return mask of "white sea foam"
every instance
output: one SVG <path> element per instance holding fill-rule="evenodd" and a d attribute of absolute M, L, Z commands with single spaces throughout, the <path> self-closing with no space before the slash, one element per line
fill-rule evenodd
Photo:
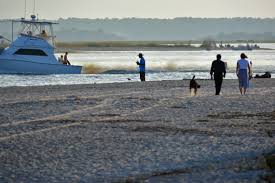
<path fill-rule="evenodd" d="M 222 60 L 227 62 L 229 72 L 235 72 L 236 62 L 239 58 L 239 55 L 244 51 L 147 51 L 143 52 L 147 61 L 146 64 L 147 69 L 153 71 L 166 71 L 170 72 L 181 71 L 198 71 L 205 72 L 209 70 L 211 64 L 215 57 L 218 53 L 222 54 Z M 80 53 L 75 53 L 70 55 L 71 59 L 75 64 L 86 65 L 93 64 L 105 71 L 108 70 L 136 70 L 137 67 L 135 63 L 138 58 L 136 56 L 138 52 L 128 51 L 98 51 L 94 52 L 90 52 Z M 254 51 L 249 51 L 246 53 L 251 61 L 253 62 L 253 68 L 255 72 L 262 72 L 269 71 L 271 72 L 275 70 L 275 51 L 271 50 L 256 50 Z"/>

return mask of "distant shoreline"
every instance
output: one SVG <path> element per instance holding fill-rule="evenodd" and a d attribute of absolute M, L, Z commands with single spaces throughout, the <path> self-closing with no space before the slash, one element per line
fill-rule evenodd
<path fill-rule="evenodd" d="M 228 48 L 224 47 L 224 48 L 217 47 L 215 48 L 201 47 L 202 42 L 198 41 L 104 41 L 100 42 L 57 42 L 56 46 L 57 48 L 57 52 L 62 52 L 67 51 L 71 52 L 86 51 L 206 51 L 219 50 L 248 51 L 252 51 L 248 49 L 238 49 L 237 47 L 233 48 Z M 223 43 L 226 44 L 237 44 L 244 45 L 248 43 L 243 42 L 232 42 L 228 41 Z M 252 48 L 253 50 L 273 50 L 268 48 Z M 252 41 L 247 44 L 252 45 L 256 44 L 260 44 Z"/>
<path fill-rule="evenodd" d="M 242 49 L 238 50 L 234 50 L 229 48 L 224 48 L 208 49 L 200 47 L 190 46 L 60 46 L 62 47 L 57 47 L 56 51 L 57 53 L 61 53 L 67 51 L 72 52 L 91 51 L 229 51 L 244 51 L 263 50 L 273 50 L 275 49 L 265 48 L 261 48 L 250 50 Z"/>
<path fill-rule="evenodd" d="M 228 50 L 237 51 L 252 51 L 247 49 L 242 49 L 222 48 L 218 48 L 220 47 L 208 49 L 204 47 L 196 46 L 202 43 L 199 41 L 192 41 L 192 43 L 185 41 L 104 41 L 100 42 L 56 42 L 56 53 L 62 53 L 66 51 L 70 52 L 93 51 L 224 51 Z M 223 43 L 234 44 L 238 44 L 242 45 L 247 44 L 243 42 L 229 41 Z M 254 48 L 251 50 L 275 50 L 270 48 Z M 252 42 L 254 43 L 249 43 L 250 45 L 262 43 L 262 44 L 271 42 Z M 0 50 L 2 48 L 8 47 L 8 44 L 3 44 L 5 45 L 0 46 Z"/>
<path fill-rule="evenodd" d="M 153 47 L 59 47 L 57 48 L 57 52 L 61 52 L 68 51 L 72 52 L 85 51 L 201 51 L 205 49 L 197 48 L 176 47 L 155 47 L 151 46 Z"/>
<path fill-rule="evenodd" d="M 254 51 L 252 50 L 241 50 L 223 49 L 213 49 L 209 50 L 201 48 L 195 48 L 177 47 L 79 47 L 75 48 L 67 47 L 58 47 L 56 52 L 58 53 L 62 53 L 66 51 L 72 52 L 91 51 L 224 51 L 228 50 L 237 51 Z M 258 49 L 253 49 L 256 50 L 275 50 L 273 49 L 265 48 L 262 48 Z"/>

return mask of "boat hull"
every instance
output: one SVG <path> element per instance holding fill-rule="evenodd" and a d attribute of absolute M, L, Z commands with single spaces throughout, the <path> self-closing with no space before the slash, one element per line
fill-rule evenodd
<path fill-rule="evenodd" d="M 80 66 L 76 66 L 60 64 L 60 63 L 53 64 L 39 63 L 27 61 L 19 60 L 12 60 L 0 59 L 0 74 L 49 74 L 81 74 L 82 67 Z"/>

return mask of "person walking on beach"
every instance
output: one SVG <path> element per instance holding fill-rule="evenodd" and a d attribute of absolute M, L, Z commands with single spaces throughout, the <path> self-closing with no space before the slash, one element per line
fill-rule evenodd
<path fill-rule="evenodd" d="M 214 75 L 215 85 L 216 91 L 216 95 L 219 95 L 221 90 L 223 79 L 224 77 L 225 79 L 226 73 L 226 67 L 225 63 L 220 59 L 222 58 L 220 54 L 219 53 L 216 57 L 216 60 L 213 61 L 211 67 L 210 73 L 211 77 L 212 80 L 213 78 L 213 73 Z"/>
<path fill-rule="evenodd" d="M 145 81 L 145 60 L 142 53 L 139 53 L 138 56 L 140 60 L 136 62 L 137 66 L 138 64 L 139 66 L 140 79 L 142 82 Z"/>
<path fill-rule="evenodd" d="M 245 95 L 246 93 L 247 88 L 249 88 L 249 81 L 252 77 L 252 72 L 251 65 L 247 59 L 248 57 L 243 53 L 240 55 L 241 59 L 237 61 L 236 72 L 239 82 L 239 88 L 241 95 Z"/>

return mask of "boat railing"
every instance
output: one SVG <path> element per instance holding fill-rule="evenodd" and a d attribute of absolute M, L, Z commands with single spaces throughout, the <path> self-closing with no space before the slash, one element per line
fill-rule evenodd
<path fill-rule="evenodd" d="M 19 35 L 22 35 L 31 37 L 45 40 L 51 45 L 55 47 L 55 36 L 53 30 L 53 25 L 58 23 L 56 23 L 42 20 L 43 21 L 38 20 L 35 15 L 31 15 L 31 19 L 29 20 L 23 18 L 20 20 L 13 20 L 12 23 L 12 31 L 13 29 L 13 24 L 16 23 L 20 23 L 19 32 L 18 30 Z"/>
<path fill-rule="evenodd" d="M 52 39 L 57 37 L 55 36 L 47 36 L 37 35 L 33 35 L 22 33 L 20 33 L 20 35 L 28 37 L 32 37 L 41 39 L 46 40 Z"/>
<path fill-rule="evenodd" d="M 47 36 L 49 35 L 45 36 L 44 36 L 40 34 L 36 35 L 32 35 L 23 33 L 20 33 L 21 36 L 26 36 L 27 37 L 34 38 L 38 39 L 45 40 L 50 44 L 53 46 L 55 46 L 55 41 L 54 41 L 56 37 L 57 36 Z"/>

